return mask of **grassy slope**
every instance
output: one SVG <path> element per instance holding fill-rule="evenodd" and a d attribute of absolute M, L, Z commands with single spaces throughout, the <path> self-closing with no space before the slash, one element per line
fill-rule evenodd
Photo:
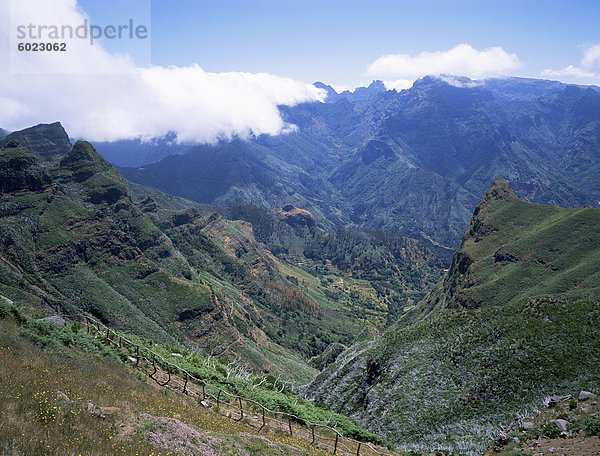
<path fill-rule="evenodd" d="M 200 407 L 190 398 L 160 389 L 114 357 L 115 353 L 90 336 L 29 319 L 23 311 L 3 303 L 0 313 L 0 450 L 3 454 L 70 455 L 82 454 L 103 456 L 108 454 L 145 455 L 193 454 L 203 456 L 218 454 L 227 456 L 257 454 L 268 456 L 285 454 L 322 456 L 326 452 L 313 448 L 306 442 L 281 434 L 258 435 L 254 428 L 223 417 L 211 409 Z M 83 402 L 90 402 L 105 409 L 105 418 L 100 418 L 82 409 Z M 65 393 L 67 400 L 57 392 Z"/>
<path fill-rule="evenodd" d="M 441 284 L 425 301 L 418 311 L 460 306 L 470 308 L 501 305 L 522 300 L 530 296 L 549 295 L 563 295 L 571 297 L 600 297 L 600 210 L 593 208 L 579 208 L 567 209 L 525 202 L 516 197 L 506 182 L 498 180 L 482 200 L 476 210 L 447 276 Z"/>
<path fill-rule="evenodd" d="M 76 309 L 84 310 L 119 327 L 164 341 L 186 343 L 199 349 L 218 350 L 237 341 L 224 355 L 233 359 L 240 355 L 242 362 L 258 371 L 267 370 L 305 383 L 314 373 L 292 350 L 284 349 L 276 344 L 261 344 L 262 339 L 249 331 L 240 338 L 238 328 L 252 326 L 258 311 L 252 307 L 234 317 L 226 312 L 227 300 L 248 301 L 236 287 L 225 279 L 215 284 L 215 278 L 200 265 L 193 267 L 149 217 L 131 202 L 121 176 L 88 143 L 78 142 L 51 173 L 53 180 L 48 182 L 47 173 L 37 159 L 24 149 L 2 149 L 3 171 L 15 177 L 13 190 L 0 198 L 0 291 L 12 299 L 19 299 L 42 308 L 62 308 L 68 313 Z M 19 175 L 10 174 L 15 150 L 28 161 Z M 31 181 L 27 173 L 31 168 L 37 175 L 45 173 L 46 179 Z M 201 273 L 213 280 L 202 280 Z"/>
<path fill-rule="evenodd" d="M 145 346 L 186 370 L 196 377 L 231 393 L 254 399 L 272 410 L 294 414 L 302 419 L 323 424 L 332 424 L 344 435 L 375 441 L 379 441 L 378 437 L 365 431 L 346 417 L 333 412 L 323 405 L 304 400 L 291 391 L 287 382 L 270 376 L 257 376 L 242 370 L 233 363 L 229 364 L 206 354 L 154 342 L 131 334 L 123 334 L 128 339 Z M 126 353 L 111 345 L 105 345 L 104 338 L 88 334 L 80 323 L 71 321 L 62 326 L 37 319 L 42 315 L 39 311 L 12 303 L 0 295 L 0 340 L 6 340 L 6 351 L 15 350 L 25 346 L 32 348 L 21 355 L 26 363 L 39 356 L 33 348 L 44 350 L 48 356 L 58 355 L 69 358 L 86 359 L 91 355 L 114 361 L 113 365 L 120 371 L 129 370 Z M 119 388 L 112 384 L 112 372 L 105 380 L 91 379 L 86 383 L 95 383 L 108 392 L 111 387 Z M 51 368 L 46 370 L 47 377 L 54 377 L 58 373 Z M 61 390 L 72 398 L 72 391 L 65 386 Z M 132 395 L 132 401 L 146 403 L 138 396 Z M 220 399 L 224 403 L 233 401 L 223 394 Z M 21 401 L 25 400 L 24 394 L 19 395 L 11 398 Z M 212 388 L 207 385 L 207 393 L 216 395 Z M 93 369 L 86 364 L 82 367 L 88 370 Z M 67 382 L 63 377 L 62 381 L 72 385 L 77 383 Z M 18 388 L 18 382 L 9 384 Z M 178 356 L 172 355 L 175 351 L 180 352 Z M 45 390 L 45 399 L 50 398 Z M 119 361 L 127 365 L 114 364 Z M 78 373 L 69 370 L 74 376 Z M 77 400 L 82 400 L 78 393 Z"/>
<path fill-rule="evenodd" d="M 501 423 L 518 413 L 541 406 L 545 395 L 574 393 L 581 389 L 599 390 L 600 386 L 600 343 L 600 304 L 598 300 L 600 247 L 600 211 L 596 209 L 562 209 L 525 203 L 517 199 L 503 182 L 497 182 L 479 206 L 446 278 L 428 298 L 376 341 L 352 347 L 314 381 L 312 398 L 329 404 L 412 449 L 436 448 L 471 453 L 485 449 Z"/>
<path fill-rule="evenodd" d="M 209 215 L 213 212 L 215 208 L 211 206 L 201 204 L 191 200 L 167 194 L 159 190 L 148 187 L 131 181 L 125 180 L 125 182 L 132 200 L 137 203 L 149 196 L 153 199 L 160 208 L 174 210 L 184 210 L 190 208 L 195 208 L 205 215 Z"/>
<path fill-rule="evenodd" d="M 385 233 L 358 231 L 342 231 L 327 233 L 315 225 L 309 226 L 304 222 L 314 220 L 311 214 L 296 208 L 290 211 L 262 209 L 248 206 L 225 208 L 196 205 L 197 212 L 186 211 L 196 228 L 172 222 L 177 215 L 172 209 L 180 208 L 185 201 L 136 184 L 128 183 L 128 189 L 134 189 L 134 197 L 190 262 L 204 281 L 223 288 L 225 284 L 214 277 L 220 276 L 233 283 L 238 290 L 252 288 L 255 292 L 251 299 L 276 301 L 280 286 L 300 290 L 304 296 L 296 307 L 307 306 L 313 299 L 319 306 L 319 312 L 294 314 L 294 306 L 271 306 L 258 323 L 269 338 L 284 346 L 301 351 L 305 357 L 318 355 L 331 343 L 349 344 L 366 328 L 383 329 L 416 303 L 433 286 L 449 263 L 450 252 L 424 242 Z M 248 286 L 253 281 L 227 261 L 219 261 L 217 250 L 228 252 L 256 270 L 258 265 L 273 261 L 272 267 L 262 267 L 267 290 L 259 284 Z M 212 218 L 209 223 L 197 215 L 207 215 L 213 209 L 230 221 Z M 248 304 L 237 298 L 234 305 L 242 314 L 248 310 Z M 210 244 L 197 235 L 199 231 L 216 242 Z M 303 213 L 305 220 L 293 219 L 292 214 Z M 268 246 L 269 252 L 255 243 L 254 238 Z M 227 294 L 235 295 L 235 289 L 228 289 Z M 252 223 L 250 227 L 237 219 Z M 216 254 L 207 255 L 212 248 Z M 200 269 L 212 271 L 208 275 Z"/>

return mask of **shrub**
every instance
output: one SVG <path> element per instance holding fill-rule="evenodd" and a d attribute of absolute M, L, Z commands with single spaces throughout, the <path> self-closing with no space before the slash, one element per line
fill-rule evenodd
<path fill-rule="evenodd" d="M 582 424 L 582 428 L 587 436 L 600 436 L 600 417 L 596 416 L 585 419 Z"/>
<path fill-rule="evenodd" d="M 548 423 L 542 428 L 540 430 L 541 435 L 548 438 L 553 439 L 557 438 L 560 436 L 561 432 L 560 428 L 554 423 Z"/>
<path fill-rule="evenodd" d="M 571 399 L 569 403 L 569 409 L 572 410 L 576 409 L 577 407 L 577 401 L 575 399 Z"/>

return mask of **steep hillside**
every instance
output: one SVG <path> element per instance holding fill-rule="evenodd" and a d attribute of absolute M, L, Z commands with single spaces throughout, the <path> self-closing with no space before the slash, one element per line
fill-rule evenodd
<path fill-rule="evenodd" d="M 67 133 L 59 122 L 49 124 L 42 124 L 19 131 L 13 132 L 0 139 L 0 145 L 4 145 L 11 140 L 15 140 L 25 148 L 30 151 L 42 161 L 55 164 L 65 154 L 71 149 L 71 144 Z"/>
<path fill-rule="evenodd" d="M 302 382 L 309 381 L 314 372 L 305 361 L 322 353 L 331 344 L 349 345 L 358 338 L 384 328 L 413 305 L 433 286 L 449 263 L 449 251 L 421 241 L 380 233 L 328 233 L 319 228 L 311 212 L 289 205 L 272 211 L 236 206 L 228 209 L 194 203 L 134 184 L 136 204 L 119 172 L 88 143 L 79 140 L 54 166 L 52 161 L 43 162 L 12 138 L 0 152 L 2 195 L 0 202 L 0 290 L 11 299 L 19 298 L 39 307 L 66 311 L 83 310 L 115 326 L 166 341 L 181 343 L 236 362 L 258 372 L 266 371 Z M 47 131 L 47 125 L 15 133 L 30 142 L 29 136 L 39 137 L 38 128 Z"/>
<path fill-rule="evenodd" d="M 0 201 L 0 233 L 2 240 L 0 251 L 0 288 L 4 295 L 12 299 L 18 298 L 42 308 L 61 309 L 68 313 L 77 310 L 86 311 L 111 324 L 165 341 L 185 343 L 234 360 L 238 355 L 243 363 L 259 371 L 268 370 L 302 380 L 310 378 L 311 370 L 290 351 L 265 340 L 264 332 L 256 324 L 268 310 L 237 287 L 253 280 L 263 283 L 251 271 L 243 269 L 244 262 L 218 244 L 219 233 L 202 237 L 209 259 L 225 262 L 233 268 L 243 268 L 236 285 L 220 275 L 221 270 L 209 272 L 204 264 L 192 264 L 148 215 L 132 202 L 119 172 L 102 158 L 89 143 L 77 142 L 54 169 L 49 170 L 31 153 L 12 140 L 0 152 L 3 192 Z M 280 277 L 277 270 L 273 270 L 271 280 L 293 295 L 293 286 Z M 183 214 L 177 219 L 183 228 L 188 222 Z M 280 304 L 294 306 L 293 301 L 282 298 Z M 268 251 L 260 250 L 257 255 L 269 255 Z M 296 290 L 298 301 L 304 294 Z M 239 237 L 251 235 L 244 231 Z"/>
<path fill-rule="evenodd" d="M 309 389 L 309 396 L 348 414 L 372 429 L 377 429 L 407 450 L 444 449 L 471 454 L 484 451 L 501 426 L 518 414 L 541 407 L 547 396 L 599 388 L 600 330 L 600 210 L 592 208 L 565 209 L 528 203 L 518 199 L 504 181 L 498 179 L 479 204 L 446 277 L 433 292 L 378 339 L 359 343 L 339 355 L 336 361 L 317 377 Z"/>
<path fill-rule="evenodd" d="M 196 258 L 197 264 L 208 265 L 215 271 L 226 271 L 230 268 L 206 258 L 206 254 L 197 253 L 198 246 L 191 246 L 189 232 L 176 225 L 175 219 L 194 221 L 197 226 L 192 231 L 210 234 L 212 227 L 219 227 L 217 238 L 226 240 L 220 245 L 236 246 L 229 252 L 239 259 L 245 260 L 254 272 L 260 272 L 253 265 L 256 259 L 253 253 L 261 250 L 260 246 L 246 245 L 251 238 L 267 246 L 278 270 L 288 283 L 301 290 L 325 310 L 310 328 L 311 337 L 304 341 L 300 339 L 307 330 L 288 332 L 295 324 L 294 319 L 282 329 L 276 322 L 263 326 L 277 340 L 293 339 L 292 346 L 312 356 L 325 349 L 329 343 L 348 343 L 354 333 L 354 321 L 366 322 L 368 329 L 383 329 L 403 314 L 430 291 L 450 264 L 452 251 L 425 240 L 418 240 L 392 233 L 351 229 L 328 232 L 319 227 L 312 213 L 290 205 L 269 210 L 246 205 L 236 205 L 226 208 L 196 203 L 130 182 L 126 182 L 141 210 L 147 213 L 190 258 Z M 178 215 L 170 210 L 187 206 L 198 210 Z M 265 276 L 265 282 L 253 291 L 273 286 L 273 279 Z M 250 226 L 206 216 L 219 213 L 225 220 L 250 222 Z M 242 288 L 256 280 L 252 279 L 238 285 Z"/>
<path fill-rule="evenodd" d="M 311 431 L 301 423 L 304 418 L 322 425 L 334 421 L 341 435 L 338 450 L 357 444 L 344 436 L 361 437 L 365 455 L 374 454 L 365 442 L 379 441 L 378 437 L 366 432 L 346 417 L 332 412 L 322 404 L 316 404 L 300 399 L 279 380 L 271 376 L 256 376 L 209 356 L 140 338 L 132 334 L 123 335 L 128 340 L 122 344 L 110 343 L 103 327 L 101 333 L 76 321 L 54 316 L 46 317 L 33 309 L 12 302 L 0 295 L 0 449 L 3 454 L 68 455 L 72 454 L 103 455 L 114 454 L 159 456 L 178 454 L 191 456 L 304 455 L 323 456 L 330 453 L 330 430 L 320 425 L 315 435 L 315 445 L 311 444 Z M 183 366 L 189 374 L 208 383 L 203 387 L 191 380 L 185 383 L 173 373 L 168 384 L 162 378 L 164 371 L 152 369 L 153 362 L 142 354 L 151 346 L 155 357 L 164 356 Z M 241 394 L 281 414 L 270 414 L 262 422 L 249 401 L 245 401 L 244 420 L 235 419 L 241 402 L 234 401 L 234 394 Z M 282 411 L 302 418 L 292 424 L 281 423 Z M 390 456 L 397 453 L 378 447 Z M 143 344 L 139 353 L 132 345 Z M 217 396 L 212 393 L 215 388 L 221 389 Z"/>
<path fill-rule="evenodd" d="M 133 181 L 203 203 L 224 205 L 249 204 L 271 209 L 289 204 L 309 210 L 322 226 L 384 230 L 432 240 L 446 246 L 456 247 L 478 201 L 496 178 L 501 177 L 509 182 L 519 197 L 539 203 L 570 207 L 586 205 L 600 207 L 600 180 L 599 131 L 600 94 L 597 88 L 570 85 L 549 81 L 515 78 L 474 81 L 464 78 L 424 77 L 406 91 L 386 91 L 381 83 L 375 82 L 368 87 L 338 94 L 329 86 L 316 84 L 329 92 L 325 103 L 307 103 L 281 108 L 283 118 L 299 128 L 289 134 L 182 149 L 176 154 L 140 168 L 124 168 L 124 175 Z M 154 152 L 148 150 L 139 156 L 161 152 L 156 144 Z"/>
<path fill-rule="evenodd" d="M 589 208 L 562 209 L 554 206 L 538 205 L 519 200 L 506 182 L 498 178 L 480 202 L 466 231 L 461 245 L 455 255 L 448 275 L 418 308 L 422 311 L 433 309 L 440 312 L 447 308 L 461 308 L 475 309 L 485 306 L 496 306 L 518 301 L 531 296 L 549 295 L 587 298 L 600 296 L 600 240 L 599 209 Z"/>
<path fill-rule="evenodd" d="M 372 140 L 361 150 L 357 156 L 336 170 L 330 178 L 330 182 L 340 188 L 343 195 L 352 202 L 351 218 L 356 225 L 381 230 L 400 233 L 413 237 L 429 239 L 446 246 L 454 245 L 476 201 L 476 197 L 462 188 L 456 183 L 433 172 L 428 172 L 414 166 L 394 152 L 391 146 L 384 142 Z"/>

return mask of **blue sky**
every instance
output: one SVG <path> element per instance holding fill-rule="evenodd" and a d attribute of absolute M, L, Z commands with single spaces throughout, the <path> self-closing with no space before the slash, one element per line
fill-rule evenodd
<path fill-rule="evenodd" d="M 479 50 L 500 45 L 506 52 L 516 54 L 522 65 L 513 73 L 520 76 L 539 77 L 544 69 L 558 69 L 579 63 L 584 48 L 600 42 L 600 1 L 561 1 L 465 0 L 461 1 L 405 0 L 345 0 L 261 0 L 245 1 L 235 0 L 205 1 L 181 0 L 151 0 L 152 32 L 151 60 L 153 64 L 183 66 L 196 63 L 205 70 L 213 72 L 232 71 L 267 72 L 308 82 L 319 80 L 340 85 L 353 85 L 373 79 L 366 71 L 367 66 L 382 55 L 399 53 L 413 55 L 426 51 L 430 52 L 447 50 L 461 43 L 467 43 Z M 95 20 L 102 22 L 113 4 L 122 6 L 122 0 L 80 0 L 79 4 Z"/>
<path fill-rule="evenodd" d="M 553 0 L 467 0 L 445 1 L 421 0 L 246 0 L 9 0 L 0 0 L 0 58 L 9 65 L 0 66 L 0 128 L 14 130 L 44 122 L 61 121 L 72 136 L 99 142 L 133 138 L 150 139 L 174 133 L 179 141 L 204 143 L 226 138 L 286 133 L 295 129 L 280 116 L 279 106 L 323 101 L 326 93 L 311 85 L 318 80 L 329 84 L 340 90 L 366 84 L 381 78 L 388 89 L 407 89 L 421 76 L 453 74 L 479 79 L 508 76 L 541 77 L 572 83 L 600 85 L 600 0 L 561 1 Z M 78 26 L 88 18 L 93 26 L 118 26 L 132 19 L 136 24 L 150 25 L 150 40 L 105 39 L 92 43 L 87 39 L 55 37 L 66 42 L 66 52 L 20 52 L 19 24 Z"/>

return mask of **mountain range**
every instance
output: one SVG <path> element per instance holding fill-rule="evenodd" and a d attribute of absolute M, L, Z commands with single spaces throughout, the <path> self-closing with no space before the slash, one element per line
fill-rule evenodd
<path fill-rule="evenodd" d="M 338 423 L 347 435 L 387 443 L 404 451 L 482 454 L 503 426 L 540 409 L 549 395 L 566 396 L 580 390 L 600 392 L 600 307 L 600 94 L 598 88 L 567 85 L 552 81 L 511 78 L 480 81 L 446 76 L 422 78 L 406 91 L 387 90 L 379 80 L 366 87 L 340 93 L 322 83 L 314 84 L 328 93 L 326 101 L 279 108 L 283 117 L 295 130 L 281 135 L 222 141 L 201 145 L 178 144 L 174 135 L 145 142 L 135 140 L 92 144 L 84 140 L 73 141 L 58 121 L 0 135 L 0 320 L 10 313 L 23 334 L 38 330 L 14 305 L 67 316 L 81 311 L 169 356 L 180 352 L 208 378 L 233 391 L 268 399 L 278 410 Z M 45 347 L 49 333 L 31 339 Z M 61 345 L 72 340 L 61 333 Z"/>
<path fill-rule="evenodd" d="M 269 210 L 245 206 L 219 208 L 199 205 L 132 184 L 135 198 L 115 167 L 108 163 L 89 142 L 77 141 L 72 147 L 62 126 L 57 123 L 34 127 L 7 135 L 0 156 L 1 199 L 0 204 L 0 290 L 4 296 L 62 312 L 86 311 L 107 323 L 167 342 L 181 343 L 217 353 L 228 359 L 240 358 L 248 368 L 257 372 L 285 373 L 288 378 L 308 379 L 312 372 L 307 359 L 320 353 L 331 343 L 351 344 L 367 322 L 375 330 L 382 329 L 409 304 L 420 300 L 448 267 L 451 251 L 423 241 L 383 233 L 362 231 L 327 232 L 317 226 L 311 212 L 292 206 Z M 343 239 L 343 246 L 333 241 Z"/>
<path fill-rule="evenodd" d="M 474 81 L 463 78 L 425 77 L 404 91 L 386 90 L 381 82 L 375 82 L 368 87 L 338 94 L 329 86 L 316 84 L 328 92 L 326 103 L 303 103 L 293 107 L 281 107 L 283 119 L 297 127 L 295 132 L 277 136 L 264 136 L 248 140 L 221 141 L 216 144 L 196 146 L 171 144 L 167 151 L 164 144 L 138 144 L 128 155 L 121 152 L 123 144 L 97 144 L 98 149 L 117 165 L 126 179 L 201 203 L 221 205 L 249 204 L 270 209 L 290 204 L 310 210 L 326 229 L 345 227 L 385 230 L 425 239 L 456 248 L 477 202 L 498 176 L 506 179 L 519 197 L 535 202 L 570 207 L 586 205 L 599 206 L 598 150 L 600 95 L 597 88 L 568 85 L 556 82 L 515 78 Z"/>
<path fill-rule="evenodd" d="M 517 197 L 505 181 L 498 179 L 480 201 L 445 277 L 427 297 L 400 318 L 378 339 L 357 343 L 338 355 L 307 389 L 310 398 L 327 404 L 396 442 L 403 451 L 426 451 L 432 448 L 462 454 L 482 454 L 503 425 L 509 425 L 517 417 L 535 413 L 549 396 L 571 394 L 579 388 L 600 388 L 600 372 L 598 368 L 600 324 L 600 208 L 565 209 L 525 202 Z"/>

